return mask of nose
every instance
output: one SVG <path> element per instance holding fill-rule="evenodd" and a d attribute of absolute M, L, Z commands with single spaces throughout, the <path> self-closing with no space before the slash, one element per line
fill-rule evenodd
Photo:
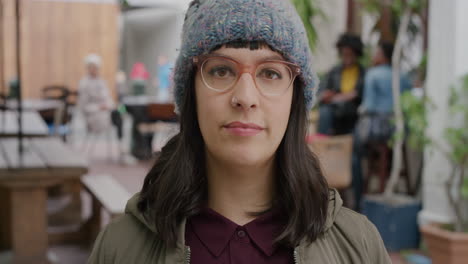
<path fill-rule="evenodd" d="M 232 102 L 232 106 L 238 109 L 243 109 L 241 110 L 248 111 L 258 107 L 259 99 L 259 92 L 256 86 L 254 79 L 250 73 L 243 73 L 239 78 L 233 90 L 232 96 L 237 100 L 234 102 Z"/>

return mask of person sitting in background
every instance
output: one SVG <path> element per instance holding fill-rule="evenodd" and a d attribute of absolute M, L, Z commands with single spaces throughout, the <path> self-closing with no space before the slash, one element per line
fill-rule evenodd
<path fill-rule="evenodd" d="M 391 63 L 393 52 L 393 43 L 381 42 L 375 52 L 372 60 L 373 66 L 367 72 L 365 77 L 363 99 L 360 108 L 360 116 L 355 129 L 353 137 L 352 176 L 352 186 L 354 190 L 355 200 L 358 209 L 362 193 L 362 177 L 361 159 L 365 154 L 365 146 L 370 143 L 386 143 L 393 134 L 394 129 L 393 122 L 393 102 L 392 79 L 392 68 Z M 411 84 L 407 76 L 402 74 L 400 80 L 400 92 L 411 89 Z"/>
<path fill-rule="evenodd" d="M 94 133 L 100 133 L 108 129 L 112 124 L 116 126 L 119 140 L 122 138 L 122 120 L 119 113 L 114 109 L 115 107 L 110 93 L 106 83 L 99 75 L 99 71 L 101 64 L 101 58 L 95 54 L 90 54 L 85 59 L 85 63 L 87 72 L 86 76 L 81 79 L 79 83 L 78 94 L 78 106 L 84 115 L 88 131 Z"/>
<path fill-rule="evenodd" d="M 341 63 L 330 70 L 325 79 L 320 85 L 319 96 L 319 119 L 317 132 L 321 134 L 330 135 L 348 134 L 352 132 L 358 117 L 357 110 L 361 101 L 363 86 L 363 80 L 365 72 L 364 68 L 359 64 L 358 60 L 363 54 L 363 46 L 360 37 L 352 34 L 346 33 L 341 36 L 336 44 L 341 61 Z"/>

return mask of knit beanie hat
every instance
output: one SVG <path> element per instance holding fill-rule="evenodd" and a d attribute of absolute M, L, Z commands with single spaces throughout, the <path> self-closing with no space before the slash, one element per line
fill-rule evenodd
<path fill-rule="evenodd" d="M 312 68 L 312 58 L 307 36 L 303 24 L 294 7 L 289 0 L 193 0 L 186 14 L 182 35 L 182 46 L 174 70 L 174 94 L 177 111 L 181 105 L 186 86 L 193 69 L 192 57 L 207 54 L 216 47 L 234 41 L 262 41 L 269 45 L 272 49 L 282 54 L 285 59 L 300 66 L 301 72 L 299 77 L 303 84 L 306 105 L 308 110 L 312 107 L 314 94 L 318 80 Z"/>
<path fill-rule="evenodd" d="M 100 67 L 101 65 L 101 57 L 99 55 L 95 54 L 90 54 L 86 56 L 84 61 L 85 63 L 85 65 L 93 65 L 97 67 Z"/>

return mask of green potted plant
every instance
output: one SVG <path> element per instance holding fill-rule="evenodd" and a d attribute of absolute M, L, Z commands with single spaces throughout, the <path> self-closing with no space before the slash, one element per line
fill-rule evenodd
<path fill-rule="evenodd" d="M 391 171 L 390 176 L 386 183 L 385 193 L 381 194 L 364 196 L 361 207 L 363 212 L 376 226 L 379 231 L 388 250 L 393 251 L 418 247 L 419 243 L 419 229 L 417 223 L 417 215 L 421 208 L 421 203 L 419 199 L 406 195 L 401 194 L 396 192 L 396 188 L 399 181 L 403 165 L 403 143 L 406 138 L 405 133 L 405 118 L 402 107 L 400 89 L 400 66 L 403 59 L 404 42 L 403 39 L 408 35 L 412 19 L 416 15 L 421 14 L 427 6 L 427 0 L 359 0 L 367 12 L 384 16 L 385 14 L 384 9 L 396 15 L 392 18 L 397 26 L 395 45 L 392 60 L 392 86 L 394 106 L 393 106 L 395 129 L 395 135 L 392 142 L 393 148 Z"/>
<path fill-rule="evenodd" d="M 468 255 L 468 175 L 468 104 L 468 74 L 463 77 L 459 90 L 452 86 L 449 102 L 450 112 L 455 124 L 445 129 L 445 139 L 447 143 L 447 149 L 443 149 L 437 141 L 433 140 L 430 144 L 442 150 L 451 165 L 451 170 L 450 175 L 445 184 L 445 193 L 454 216 L 454 223 L 450 225 L 429 224 L 421 227 L 421 231 L 434 264 L 462 264 L 467 263 Z"/>

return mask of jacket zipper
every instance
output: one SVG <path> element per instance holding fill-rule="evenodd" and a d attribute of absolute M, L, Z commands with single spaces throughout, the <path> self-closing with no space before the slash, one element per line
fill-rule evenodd
<path fill-rule="evenodd" d="M 185 263 L 186 264 L 190 264 L 191 256 L 191 251 L 190 247 L 187 246 L 186 248 Z"/>
<path fill-rule="evenodd" d="M 191 251 L 190 247 L 187 246 L 186 249 L 185 264 L 190 264 L 191 256 Z M 294 250 L 293 257 L 294 255 L 294 264 L 299 264 L 299 259 L 297 250 Z"/>

